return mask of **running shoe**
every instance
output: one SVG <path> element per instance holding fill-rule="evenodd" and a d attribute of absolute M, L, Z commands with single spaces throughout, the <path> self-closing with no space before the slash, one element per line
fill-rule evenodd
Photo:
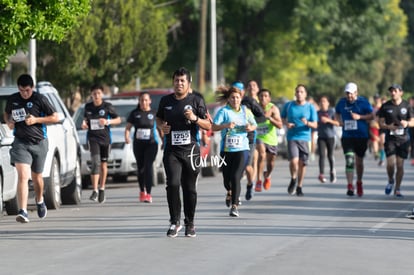
<path fill-rule="evenodd" d="M 171 224 L 167 232 L 167 236 L 171 238 L 173 238 L 177 237 L 179 231 L 181 230 L 182 226 L 179 224 Z"/>
<path fill-rule="evenodd" d="M 47 215 L 47 208 L 44 202 L 44 201 L 40 203 L 36 203 L 37 209 L 37 213 L 39 218 L 44 219 Z"/>
<path fill-rule="evenodd" d="M 318 177 L 318 178 L 321 183 L 325 183 L 326 181 L 326 179 L 323 174 L 320 174 Z"/>
<path fill-rule="evenodd" d="M 357 190 L 357 194 L 359 197 L 363 196 L 363 188 L 362 184 L 363 185 L 362 181 L 358 181 L 356 182 Z"/>
<path fill-rule="evenodd" d="M 227 207 L 230 207 L 232 198 L 231 194 L 227 193 L 225 199 L 225 203 Z"/>
<path fill-rule="evenodd" d="M 404 198 L 404 197 L 399 189 L 397 190 L 395 190 L 394 196 L 397 198 L 401 199 Z"/>
<path fill-rule="evenodd" d="M 105 190 L 101 189 L 99 189 L 98 200 L 99 203 L 104 203 L 106 199 L 105 194 Z"/>
<path fill-rule="evenodd" d="M 262 190 L 262 183 L 260 180 L 256 182 L 255 191 L 257 192 L 261 192 Z"/>
<path fill-rule="evenodd" d="M 290 195 L 293 195 L 294 193 L 295 188 L 296 184 L 296 179 L 294 179 L 292 178 L 288 186 L 288 189 L 287 190 Z"/>
<path fill-rule="evenodd" d="M 185 225 L 185 236 L 188 237 L 196 237 L 195 227 L 194 224 L 190 223 Z"/>
<path fill-rule="evenodd" d="M 349 196 L 353 196 L 354 194 L 354 188 L 352 183 L 349 183 L 347 187 L 347 195 Z"/>
<path fill-rule="evenodd" d="M 140 192 L 139 197 L 140 202 L 144 202 L 146 198 L 146 194 L 147 195 L 145 191 L 144 192 Z"/>
<path fill-rule="evenodd" d="M 264 182 L 263 187 L 265 190 L 269 190 L 271 186 L 271 181 L 269 177 L 266 177 Z"/>
<path fill-rule="evenodd" d="M 330 172 L 330 182 L 332 183 L 336 183 L 337 178 L 336 177 L 336 171 L 334 170 Z"/>
<path fill-rule="evenodd" d="M 98 197 L 98 193 L 95 191 L 93 191 L 90 197 L 90 200 L 95 201 L 97 201 Z"/>
<path fill-rule="evenodd" d="M 302 189 L 301 187 L 297 187 L 296 190 L 296 195 L 300 197 L 304 196 L 304 192 L 303 194 Z"/>
<path fill-rule="evenodd" d="M 233 205 L 230 210 L 229 215 L 232 217 L 239 217 L 239 213 L 236 205 Z"/>
<path fill-rule="evenodd" d="M 411 213 L 407 214 L 406 217 L 410 219 L 414 219 L 414 208 L 413 208 Z"/>
<path fill-rule="evenodd" d="M 20 209 L 17 216 L 16 217 L 16 221 L 22 223 L 28 223 L 29 221 L 28 215 L 27 212 L 22 209 Z"/>
<path fill-rule="evenodd" d="M 252 191 L 253 187 L 253 184 L 248 185 L 246 186 L 246 190 L 245 199 L 247 200 L 251 200 L 253 196 L 253 191 L 252 193 L 253 189 Z"/>
<path fill-rule="evenodd" d="M 394 180 L 390 180 L 392 181 L 389 181 L 385 188 L 385 193 L 386 195 L 390 195 L 390 192 L 391 194 L 393 188 Z"/>
<path fill-rule="evenodd" d="M 152 198 L 151 194 L 146 194 L 144 201 L 146 203 L 152 203 Z"/>
<path fill-rule="evenodd" d="M 411 160 L 411 165 L 414 166 L 414 159 Z"/>

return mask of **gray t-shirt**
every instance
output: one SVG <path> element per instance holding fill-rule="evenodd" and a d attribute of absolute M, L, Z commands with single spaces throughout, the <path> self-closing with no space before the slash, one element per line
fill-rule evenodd
<path fill-rule="evenodd" d="M 330 123 L 323 123 L 321 120 L 322 117 L 327 117 L 331 119 L 334 119 L 335 111 L 331 108 L 326 111 L 319 110 L 317 114 L 318 114 L 318 126 L 317 131 L 318 129 L 318 137 L 323 138 L 334 138 L 335 136 L 335 132 L 334 125 Z"/>

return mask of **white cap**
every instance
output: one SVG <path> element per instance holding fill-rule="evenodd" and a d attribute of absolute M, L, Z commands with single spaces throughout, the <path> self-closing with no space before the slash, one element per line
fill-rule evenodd
<path fill-rule="evenodd" d="M 356 83 L 350 82 L 346 84 L 344 91 L 346 93 L 355 93 L 357 90 L 357 85 L 355 84 Z"/>

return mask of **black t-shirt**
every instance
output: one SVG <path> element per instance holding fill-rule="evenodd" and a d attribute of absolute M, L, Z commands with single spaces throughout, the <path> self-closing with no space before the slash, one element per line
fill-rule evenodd
<path fill-rule="evenodd" d="M 98 122 L 100 118 L 109 119 L 117 118 L 118 116 L 112 104 L 108 102 L 103 101 L 103 103 L 99 106 L 95 106 L 93 102 L 90 102 L 85 105 L 84 117 L 88 125 L 88 131 L 87 136 L 89 141 L 97 142 L 99 144 L 103 145 L 107 145 L 111 144 L 110 126 L 101 126 Z"/>
<path fill-rule="evenodd" d="M 189 94 L 184 98 L 180 100 L 176 99 L 174 93 L 163 97 L 160 102 L 156 116 L 166 122 L 171 126 L 171 130 L 169 134 L 165 135 L 166 140 L 165 147 L 165 151 L 173 150 L 174 151 L 191 150 L 194 145 L 199 146 L 200 139 L 199 132 L 199 128 L 197 124 L 189 122 L 184 115 L 184 111 L 188 108 L 192 108 L 194 114 L 200 118 L 205 119 L 207 115 L 207 111 L 205 103 L 202 97 L 193 94 Z"/>
<path fill-rule="evenodd" d="M 403 100 L 399 105 L 394 105 L 392 101 L 389 100 L 381 106 L 377 114 L 381 118 L 385 118 L 385 124 L 392 124 L 400 126 L 400 120 L 409 120 L 414 116 L 414 112 L 407 101 Z M 386 139 L 399 140 L 404 141 L 408 140 L 409 137 L 407 128 L 401 128 L 394 131 L 386 130 Z"/>
<path fill-rule="evenodd" d="M 148 111 L 142 111 L 139 107 L 131 111 L 127 119 L 127 122 L 132 124 L 135 128 L 134 133 L 134 142 L 143 143 L 148 143 L 152 144 L 154 143 L 158 143 L 158 134 L 156 124 L 155 116 L 156 112 L 152 110 Z"/>
<path fill-rule="evenodd" d="M 34 124 L 29 126 L 25 123 L 25 119 L 26 115 L 32 115 L 36 117 L 44 117 L 49 116 L 56 112 L 55 108 L 51 104 L 47 98 L 43 95 L 37 92 L 33 92 L 32 96 L 28 99 L 23 99 L 19 93 L 12 94 L 9 98 L 6 105 L 5 111 L 15 122 L 15 126 L 14 133 L 15 137 L 24 140 L 32 142 L 37 143 L 41 140 L 47 138 L 46 125 L 44 124 Z"/>

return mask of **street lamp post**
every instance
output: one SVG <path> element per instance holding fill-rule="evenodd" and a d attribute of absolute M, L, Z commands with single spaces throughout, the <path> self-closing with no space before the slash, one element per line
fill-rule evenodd
<path fill-rule="evenodd" d="M 215 88 L 216 90 L 217 82 L 217 43 L 216 22 L 216 0 L 211 0 L 210 5 L 211 3 L 211 56 L 211 86 L 214 92 Z"/>

